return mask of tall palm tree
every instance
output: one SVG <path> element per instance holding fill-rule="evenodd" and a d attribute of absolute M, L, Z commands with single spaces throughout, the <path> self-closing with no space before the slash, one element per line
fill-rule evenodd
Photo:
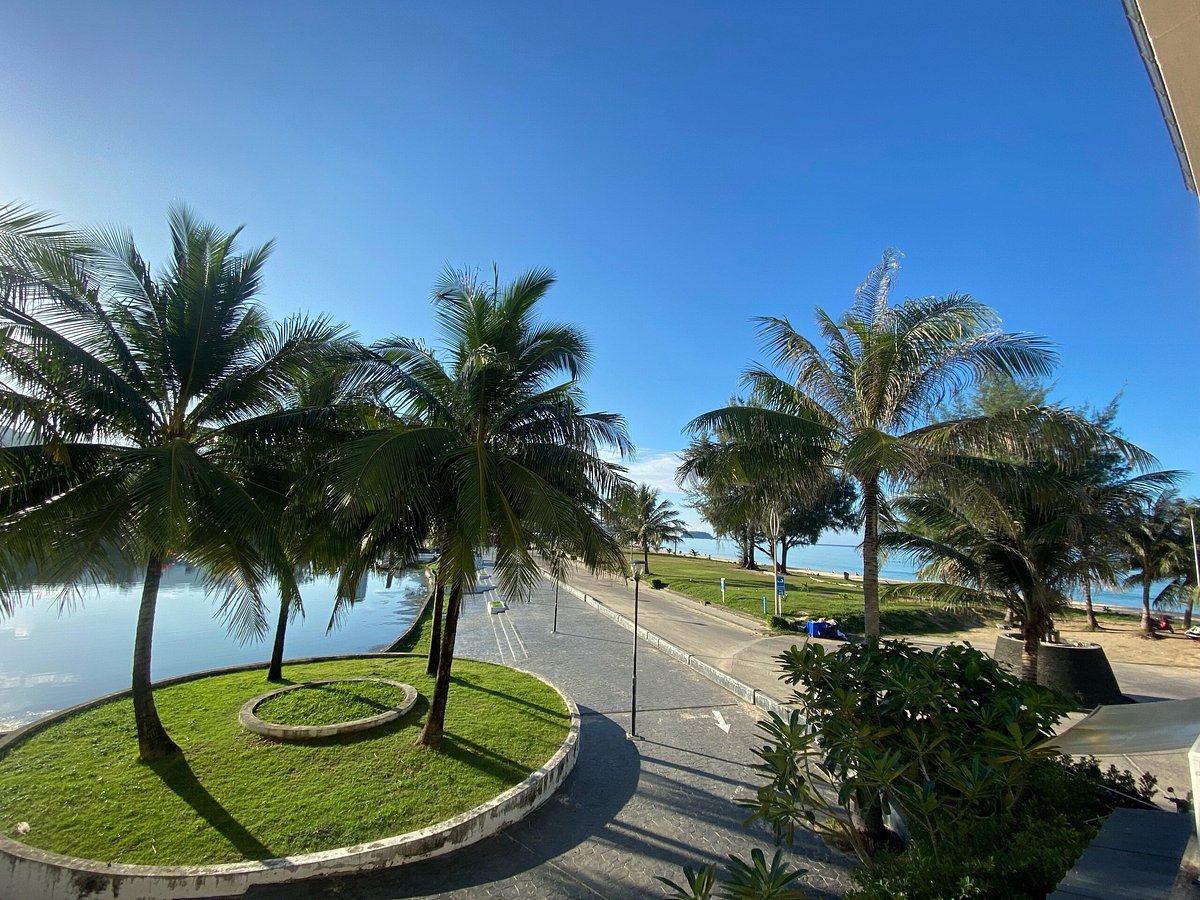
<path fill-rule="evenodd" d="M 1025 427 L 1017 414 L 1004 423 L 985 417 L 930 424 L 929 413 L 945 397 L 991 374 L 1039 378 L 1050 374 L 1056 358 L 1043 339 L 1027 334 L 1002 332 L 993 310 L 963 294 L 909 300 L 893 306 L 888 302 L 899 263 L 897 253 L 889 249 L 858 289 L 852 307 L 839 320 L 817 307 L 816 318 L 824 349 L 798 332 L 786 318 L 760 317 L 760 334 L 784 374 L 754 368 L 744 377 L 759 406 L 729 407 L 704 414 L 687 426 L 692 434 L 720 432 L 731 438 L 729 451 L 747 480 L 778 478 L 789 472 L 806 481 L 812 466 L 831 468 L 858 484 L 864 532 L 862 543 L 865 629 L 868 637 L 879 636 L 878 530 L 887 487 L 902 486 L 922 471 L 933 453 L 973 437 L 999 442 L 1019 438 Z"/>
<path fill-rule="evenodd" d="M 29 566 L 45 579 L 70 584 L 111 579 L 121 566 L 139 562 L 145 573 L 134 646 L 132 692 L 140 755 L 146 760 L 179 752 L 158 718 L 150 682 L 153 628 L 161 571 L 171 561 L 184 560 L 206 572 L 209 588 L 222 594 L 220 610 L 236 637 L 247 638 L 267 631 L 261 589 L 274 579 L 287 603 L 299 600 L 292 569 L 272 517 L 265 512 L 280 502 L 277 493 L 247 477 L 247 436 L 293 425 L 291 411 L 279 408 L 278 397 L 314 361 L 333 330 L 325 323 L 295 319 L 273 328 L 255 301 L 270 244 L 239 255 L 234 246 L 238 231 L 224 233 L 177 206 L 169 214 L 172 260 L 156 279 L 126 231 L 96 232 L 85 254 L 39 253 L 0 272 L 0 416 L 20 439 L 0 456 L 0 571 Z"/>
<path fill-rule="evenodd" d="M 498 589 L 511 600 L 527 595 L 540 576 L 535 552 L 556 543 L 592 568 L 624 569 L 620 548 L 597 518 L 620 479 L 619 470 L 598 456 L 603 447 L 615 447 L 623 454 L 631 451 L 621 417 L 606 413 L 584 413 L 578 381 L 590 361 L 585 335 L 571 326 L 537 322 L 536 309 L 555 279 L 548 270 L 534 270 L 501 287 L 497 276 L 489 285 L 470 272 L 447 271 L 434 291 L 435 306 L 445 338 L 444 353 L 436 353 L 418 341 L 398 337 L 382 342 L 376 349 L 394 368 L 392 400 L 402 420 L 348 444 L 333 467 L 339 511 L 363 515 L 384 526 L 405 515 L 425 522 L 439 549 L 438 578 L 449 587 L 430 711 L 419 740 L 424 745 L 438 745 L 443 733 L 456 634 L 463 596 L 477 584 L 477 553 L 494 546 Z M 338 599 L 352 595 L 353 578 L 343 579 Z M 369 540 L 363 541 L 363 558 L 375 552 Z"/>
<path fill-rule="evenodd" d="M 648 559 L 650 549 L 658 550 L 667 542 L 683 537 L 686 525 L 673 505 L 668 501 L 660 499 L 658 490 L 644 483 L 635 487 L 631 486 L 624 487 L 618 491 L 613 506 L 611 524 L 619 539 L 627 546 L 636 546 L 642 550 L 645 574 L 651 574 Z"/>

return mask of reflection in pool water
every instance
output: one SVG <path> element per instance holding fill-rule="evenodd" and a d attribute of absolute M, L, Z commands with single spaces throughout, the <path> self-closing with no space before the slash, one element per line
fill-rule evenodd
<path fill-rule="evenodd" d="M 105 585 L 85 590 L 59 614 L 59 590 L 39 585 L 28 592 L 14 615 L 0 622 L 0 732 L 42 715 L 129 686 L 135 625 L 141 584 Z M 425 581 L 421 571 L 409 570 L 397 575 L 389 589 L 383 577 L 370 577 L 360 591 L 361 597 L 335 630 L 326 634 L 335 588 L 334 578 L 315 578 L 301 585 L 306 618 L 293 621 L 287 630 L 287 658 L 384 650 L 410 625 L 425 598 Z M 215 617 L 218 602 L 206 596 L 199 574 L 180 564 L 165 570 L 156 615 L 153 652 L 153 678 L 157 680 L 204 669 L 263 661 L 270 656 L 271 636 L 242 646 L 227 634 L 223 623 Z M 279 598 L 272 592 L 265 596 L 272 626 Z"/>

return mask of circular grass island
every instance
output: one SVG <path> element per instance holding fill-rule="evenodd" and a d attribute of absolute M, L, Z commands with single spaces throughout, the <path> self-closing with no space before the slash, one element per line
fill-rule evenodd
<path fill-rule="evenodd" d="M 441 853 L 478 839 L 523 816 L 552 793 L 573 764 L 578 746 L 578 712 L 555 687 L 530 674 L 484 662 L 456 659 L 443 739 L 436 751 L 416 745 L 433 687 L 422 656 L 379 655 L 291 662 L 283 674 L 293 682 L 357 678 L 380 679 L 412 685 L 419 695 L 411 713 L 371 730 L 298 743 L 273 741 L 242 729 L 238 709 L 264 689 L 263 668 L 228 670 L 168 682 L 154 692 L 161 719 L 184 753 L 167 761 L 140 763 L 128 694 L 100 700 L 0 741 L 0 863 L 68 866 L 73 884 L 106 879 L 114 883 L 94 896 L 141 895 L 130 882 L 167 878 L 172 897 L 238 892 L 251 884 L 395 865 Z"/>
<path fill-rule="evenodd" d="M 393 721 L 410 712 L 419 698 L 416 689 L 410 685 L 389 679 L 359 677 L 310 681 L 274 689 L 249 700 L 239 709 L 238 720 L 243 728 L 272 739 L 286 741 L 312 740 L 370 730 Z"/>

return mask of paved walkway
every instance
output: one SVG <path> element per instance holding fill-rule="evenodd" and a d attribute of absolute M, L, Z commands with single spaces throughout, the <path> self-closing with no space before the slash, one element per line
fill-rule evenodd
<path fill-rule="evenodd" d="M 731 853 L 746 856 L 754 845 L 769 849 L 771 836 L 761 826 L 746 828 L 736 800 L 751 795 L 756 784 L 749 747 L 757 742 L 754 724 L 763 714 L 681 662 L 643 643 L 638 655 L 638 741 L 626 739 L 630 723 L 631 633 L 566 590 L 559 591 L 558 633 L 552 634 L 554 587 L 544 581 L 530 599 L 497 616 L 487 614 L 484 594 L 468 598 L 458 637 L 458 655 L 507 663 L 548 677 L 575 697 L 583 715 L 580 758 L 574 773 L 556 797 L 523 822 L 480 844 L 438 859 L 381 872 L 252 890 L 244 896 L 261 900 L 313 900 L 326 897 L 573 898 L 661 896 L 655 875 L 677 878 L 681 866 L 723 861 Z M 786 701 L 792 690 L 779 680 L 774 657 L 806 636 L 774 636 L 750 617 L 663 591 L 640 589 L 639 625 L 701 661 L 777 701 Z M 1200 696 L 1200 672 L 1166 666 L 1113 665 L 1124 691 L 1149 699 Z M 852 860 L 808 836 L 799 836 L 792 861 L 810 870 L 804 882 L 819 897 L 838 896 L 849 888 Z M 568 583 L 623 618 L 633 618 L 633 583 L 575 570 Z M 1121 768 L 1142 761 L 1116 757 Z M 923 636 L 915 642 L 933 645 L 940 642 Z"/>
<path fill-rule="evenodd" d="M 619 898 L 663 896 L 657 874 L 679 880 L 681 866 L 724 861 L 731 852 L 747 858 L 752 847 L 771 848 L 770 834 L 763 826 L 743 827 L 744 811 L 733 801 L 751 796 L 758 783 L 749 747 L 757 742 L 755 724 L 762 711 L 740 701 L 683 664 L 643 644 L 638 652 L 638 741 L 629 740 L 632 635 L 566 591 L 559 591 L 558 633 L 551 633 L 555 589 L 545 582 L 535 590 L 530 603 L 515 605 L 502 615 L 487 614 L 484 594 L 468 597 L 458 637 L 458 655 L 501 662 L 544 675 L 573 695 L 582 712 L 581 753 L 575 770 L 560 793 L 524 821 L 487 840 L 444 857 L 380 872 L 249 890 L 244 897 L 259 900 L 315 900 L 319 898 Z M 810 870 L 803 881 L 817 897 L 839 897 L 850 885 L 851 860 L 810 836 L 799 836 L 791 861 Z M 724 630 L 725 622 L 692 615 L 697 629 Z"/>
<path fill-rule="evenodd" d="M 791 697 L 791 687 L 779 680 L 775 657 L 796 643 L 802 644 L 809 639 L 804 635 L 774 635 L 752 618 L 715 605 L 706 606 L 673 592 L 648 588 L 643 584 L 639 592 L 639 625 L 731 676 L 781 702 Z M 1140 701 L 1200 698 L 1200 669 L 1151 664 L 1115 663 L 1111 664 L 1123 693 Z M 1101 757 L 1099 761 L 1104 769 L 1110 764 L 1135 772 L 1150 771 L 1159 778 L 1159 795 L 1155 798 L 1164 809 L 1175 809 L 1164 793 L 1171 786 L 1181 798 L 1191 788 L 1187 752 L 1163 753 Z M 569 583 L 631 620 L 633 615 L 633 582 L 607 576 L 593 576 L 578 567 L 570 573 Z M 906 639 L 917 645 L 931 648 L 950 642 L 946 639 L 925 635 Z M 1082 713 L 1069 715 L 1063 726 L 1083 718 Z M 826 646 L 837 646 L 836 642 L 818 641 Z M 992 647 L 979 648 L 991 653 Z"/>

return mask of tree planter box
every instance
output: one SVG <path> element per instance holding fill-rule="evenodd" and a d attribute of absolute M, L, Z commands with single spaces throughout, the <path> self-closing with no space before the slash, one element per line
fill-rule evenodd
<path fill-rule="evenodd" d="M 1081 708 L 1093 708 L 1099 705 L 1111 705 L 1131 702 L 1122 694 L 1112 669 L 1102 648 L 1096 644 L 1044 643 L 1039 644 L 1038 661 L 1038 684 L 1055 689 L 1076 700 Z M 1020 673 L 1023 642 L 1020 635 L 1000 634 L 997 639 L 993 656 L 1001 665 L 1015 675 Z"/>

